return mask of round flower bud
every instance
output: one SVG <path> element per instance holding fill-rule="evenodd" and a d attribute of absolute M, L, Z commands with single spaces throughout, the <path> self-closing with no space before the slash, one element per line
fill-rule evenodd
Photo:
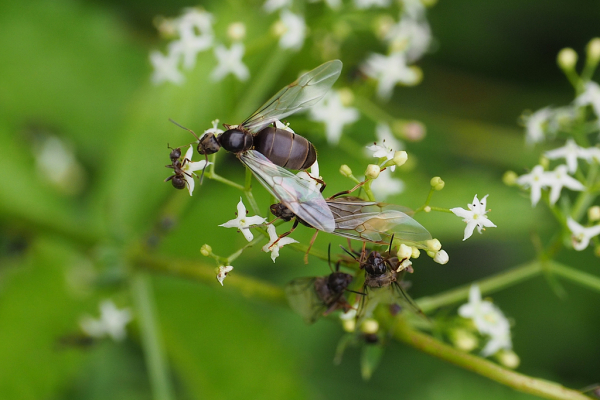
<path fill-rule="evenodd" d="M 381 171 L 380 167 L 377 165 L 373 164 L 369 164 L 365 172 L 365 176 L 369 179 L 376 179 L 379 175 Z"/>
<path fill-rule="evenodd" d="M 425 206 L 423 210 L 425 210 L 423 211 L 427 213 L 431 212 L 431 207 L 429 206 Z"/>
<path fill-rule="evenodd" d="M 597 63 L 600 59 L 600 38 L 594 38 L 588 43 L 587 48 L 587 52 L 588 62 L 591 63 Z"/>
<path fill-rule="evenodd" d="M 548 170 L 549 164 L 550 162 L 548 158 L 544 157 L 540 157 L 539 163 L 543 168 L 544 170 Z"/>
<path fill-rule="evenodd" d="M 578 56 L 576 52 L 571 48 L 563 48 L 559 53 L 557 58 L 557 62 L 560 68 L 564 70 L 571 70 L 575 67 L 577 60 Z"/>
<path fill-rule="evenodd" d="M 514 171 L 506 171 L 503 176 L 502 179 L 503 183 L 508 186 L 514 186 L 516 183 L 518 176 Z"/>
<path fill-rule="evenodd" d="M 418 67 L 413 65 L 413 66 L 408 67 L 414 72 L 415 76 L 415 80 L 405 84 L 408 86 L 415 86 L 421 83 L 423 79 L 423 74 L 422 69 Z"/>
<path fill-rule="evenodd" d="M 345 319 L 347 320 L 343 320 L 342 323 L 343 329 L 347 332 L 354 332 L 356 328 L 356 320 L 354 319 Z"/>
<path fill-rule="evenodd" d="M 516 353 L 514 351 L 510 350 L 501 350 L 497 355 L 497 357 L 500 363 L 508 368 L 509 368 L 513 369 L 518 367 L 520 363 L 520 359 Z"/>
<path fill-rule="evenodd" d="M 600 206 L 593 206 L 588 209 L 588 219 L 591 221 L 596 221 L 600 220 Z"/>
<path fill-rule="evenodd" d="M 210 256 L 212 253 L 212 249 L 210 245 L 206 244 L 205 244 L 201 247 L 200 251 L 203 256 Z"/>
<path fill-rule="evenodd" d="M 416 247 L 413 246 L 412 249 L 412 253 L 411 258 L 415 259 L 419 257 L 420 255 L 420 250 Z"/>
<path fill-rule="evenodd" d="M 234 41 L 239 41 L 243 40 L 246 34 L 246 28 L 244 23 L 242 22 L 233 22 L 235 23 L 231 23 L 228 27 L 227 32 L 228 37 Z"/>
<path fill-rule="evenodd" d="M 426 241 L 427 248 L 436 252 L 440 250 L 443 247 L 438 239 L 431 239 Z"/>
<path fill-rule="evenodd" d="M 421 140 L 425 137 L 426 133 L 426 128 L 421 122 L 417 121 L 411 121 L 407 122 L 402 120 L 395 120 L 392 124 L 392 129 L 395 134 L 404 139 L 415 142 Z"/>
<path fill-rule="evenodd" d="M 445 182 L 439 177 L 435 177 L 430 180 L 430 184 L 434 190 L 435 190 L 439 191 L 443 189 L 445 185 Z"/>
<path fill-rule="evenodd" d="M 433 259 L 436 256 L 437 252 L 432 250 L 428 250 L 427 249 L 426 254 Z"/>
<path fill-rule="evenodd" d="M 458 348 L 466 352 L 468 352 L 474 349 L 479 345 L 479 341 L 477 337 L 472 333 L 464 329 L 455 329 L 451 334 L 451 339 L 454 345 Z"/>
<path fill-rule="evenodd" d="M 439 264 L 443 265 L 449 262 L 449 256 L 445 250 L 441 250 L 437 252 L 437 253 L 433 258 L 434 261 Z"/>
<path fill-rule="evenodd" d="M 348 165 L 345 164 L 340 167 L 339 171 L 343 176 L 348 177 L 352 176 L 352 171 Z"/>
<path fill-rule="evenodd" d="M 400 259 L 406 259 L 411 257 L 413 252 L 411 247 L 401 243 L 397 253 L 397 257 Z"/>
<path fill-rule="evenodd" d="M 378 322 L 375 319 L 369 318 L 363 321 L 360 327 L 361 332 L 368 334 L 374 334 L 378 332 L 379 326 Z"/>
<path fill-rule="evenodd" d="M 350 88 L 345 87 L 338 90 L 338 93 L 340 97 L 340 99 L 343 105 L 347 107 L 353 104 L 354 100 L 354 95 Z"/>
<path fill-rule="evenodd" d="M 396 166 L 401 166 L 405 164 L 408 158 L 407 152 L 405 151 L 396 151 L 394 154 L 393 161 Z"/>

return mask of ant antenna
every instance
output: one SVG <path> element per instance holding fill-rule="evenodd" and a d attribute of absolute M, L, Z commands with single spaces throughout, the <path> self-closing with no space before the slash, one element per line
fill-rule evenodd
<path fill-rule="evenodd" d="M 355 261 L 360 262 L 356 257 L 354 254 L 353 254 L 348 250 L 341 245 L 340 244 L 340 248 L 343 250 L 355 260 Z"/>
<path fill-rule="evenodd" d="M 192 130 L 183 126 L 176 122 L 172 119 L 169 118 L 169 121 L 179 127 L 183 129 L 188 131 L 193 134 L 194 137 L 199 141 L 200 139 Z"/>
<path fill-rule="evenodd" d="M 395 234 L 393 234 L 390 241 L 388 252 L 390 255 L 391 257 L 392 247 L 392 246 Z"/>
<path fill-rule="evenodd" d="M 205 166 L 202 170 L 202 173 L 200 179 L 200 185 L 202 185 L 205 172 L 205 171 L 208 166 L 208 156 L 209 155 L 205 154 L 205 162 L 206 162 Z"/>

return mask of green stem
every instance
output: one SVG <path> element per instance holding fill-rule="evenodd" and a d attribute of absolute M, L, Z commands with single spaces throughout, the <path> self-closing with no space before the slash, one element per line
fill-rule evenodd
<path fill-rule="evenodd" d="M 211 285 L 217 286 L 215 267 L 205 263 L 178 259 L 139 252 L 131 258 L 136 266 L 147 270 L 177 276 L 202 282 Z M 250 297 L 259 299 L 281 305 L 287 304 L 284 292 L 280 287 L 255 279 L 248 277 L 241 276 L 234 271 L 227 276 L 225 287 L 235 289 L 245 297 Z"/>
<path fill-rule="evenodd" d="M 594 275 L 574 269 L 568 266 L 555 262 L 551 262 L 549 267 L 551 271 L 555 274 L 580 285 L 587 288 L 600 292 L 600 278 Z"/>
<path fill-rule="evenodd" d="M 466 353 L 442 343 L 430 336 L 412 329 L 411 330 L 400 318 L 393 332 L 395 338 L 421 351 L 476 373 L 522 392 L 550 399 L 577 400 L 591 400 L 588 396 L 550 381 L 534 378 L 502 367 L 482 358 Z"/>
<path fill-rule="evenodd" d="M 143 348 L 154 400 L 169 400 L 174 398 L 171 384 L 169 376 L 169 369 L 162 342 L 154 305 L 150 277 L 145 273 L 137 270 L 132 278 L 131 287 L 133 294 L 133 299 L 138 312 L 139 324 Z"/>
<path fill-rule="evenodd" d="M 205 174 L 210 179 L 215 180 L 228 185 L 237 189 L 243 191 L 245 190 L 244 186 L 238 184 L 223 177 L 222 177 L 214 172 L 211 171 Z"/>
<path fill-rule="evenodd" d="M 512 269 L 473 283 L 478 285 L 482 293 L 492 293 L 504 288 L 526 280 L 539 275 L 542 271 L 542 265 L 537 260 L 514 268 Z M 469 291 L 471 284 L 464 286 L 441 293 L 433 296 L 420 298 L 415 300 L 424 313 L 428 313 L 438 308 L 459 303 L 465 301 L 468 297 Z"/>

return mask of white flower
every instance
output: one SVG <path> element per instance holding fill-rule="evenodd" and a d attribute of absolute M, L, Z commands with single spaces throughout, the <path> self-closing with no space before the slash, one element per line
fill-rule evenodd
<path fill-rule="evenodd" d="M 356 8 L 361 9 L 365 9 L 373 7 L 378 7 L 385 8 L 389 6 L 390 4 L 390 0 L 354 0 L 354 4 Z"/>
<path fill-rule="evenodd" d="M 289 7 L 292 5 L 292 0 L 268 0 L 263 4 L 263 9 L 268 13 L 272 13 L 272 12 L 282 8 Z"/>
<path fill-rule="evenodd" d="M 380 173 L 377 179 L 373 180 L 371 184 L 371 189 L 377 199 L 382 200 L 390 196 L 397 194 L 402 193 L 404 189 L 404 182 L 401 180 L 392 178 L 391 173 L 392 172 L 387 169 Z"/>
<path fill-rule="evenodd" d="M 426 9 L 424 4 L 423 4 L 422 0 L 402 0 L 403 6 L 403 14 L 411 18 L 416 19 L 425 19 L 425 13 Z"/>
<path fill-rule="evenodd" d="M 496 225 L 489 220 L 487 216 L 486 203 L 488 195 L 487 195 L 479 201 L 476 194 L 472 203 L 468 205 L 468 210 L 459 207 L 450 209 L 456 216 L 463 218 L 463 222 L 467 223 L 464 233 L 463 241 L 470 238 L 476 226 L 480 235 L 483 228 L 485 227 L 496 227 Z"/>
<path fill-rule="evenodd" d="M 567 220 L 567 227 L 571 230 L 572 234 L 571 238 L 572 242 L 573 248 L 578 251 L 584 250 L 588 246 L 590 239 L 600 234 L 600 225 L 596 225 L 591 227 L 584 227 L 569 217 Z"/>
<path fill-rule="evenodd" d="M 278 120 L 275 120 L 275 126 L 278 130 L 279 129 L 287 130 L 288 132 L 295 133 L 289 126 L 289 123 L 285 123 L 285 124 Z"/>
<path fill-rule="evenodd" d="M 36 146 L 35 155 L 36 166 L 40 174 L 51 183 L 67 193 L 73 194 L 82 189 L 84 174 L 84 170 L 76 158 L 71 146 L 56 136 L 52 135 L 45 135 L 35 142 Z"/>
<path fill-rule="evenodd" d="M 485 357 L 492 355 L 496 353 L 500 350 L 512 350 L 512 343 L 510 335 L 510 331 L 509 327 L 500 333 L 490 335 L 490 339 L 482 350 L 481 355 Z"/>
<path fill-rule="evenodd" d="M 594 163 L 600 164 L 600 148 L 596 147 L 589 147 L 591 148 L 584 149 L 584 151 L 586 158 L 589 163 L 596 162 Z"/>
<path fill-rule="evenodd" d="M 376 132 L 378 139 L 376 143 L 366 148 L 373 153 L 373 157 L 380 158 L 384 158 L 391 161 L 394 157 L 397 150 L 401 150 L 403 146 L 393 135 L 389 125 L 385 123 L 377 123 Z M 392 172 L 395 171 L 395 165 L 389 167 Z"/>
<path fill-rule="evenodd" d="M 481 300 L 481 293 L 478 285 L 474 284 L 470 286 L 469 295 L 469 302 L 460 306 L 458 310 L 458 313 L 461 317 L 471 319 L 479 331 L 487 331 L 486 326 L 485 316 L 492 311 L 494 307 L 492 303 L 486 300 Z"/>
<path fill-rule="evenodd" d="M 248 79 L 250 75 L 248 68 L 242 61 L 245 50 L 243 43 L 234 43 L 229 50 L 223 45 L 216 46 L 214 51 L 217 58 L 218 64 L 212 72 L 211 77 L 214 81 L 220 81 L 227 75 L 230 73 L 236 76 L 240 81 L 244 81 Z"/>
<path fill-rule="evenodd" d="M 370 77 L 378 80 L 378 89 L 377 87 L 378 96 L 383 99 L 389 99 L 395 86 L 399 83 L 407 85 L 413 85 L 419 82 L 421 75 L 416 68 L 408 66 L 406 56 L 403 52 L 395 52 L 387 56 L 380 54 L 373 54 L 362 64 L 362 69 L 365 74 Z"/>
<path fill-rule="evenodd" d="M 528 116 L 522 117 L 525 123 L 526 131 L 526 137 L 525 135 L 526 142 L 530 144 L 535 143 L 541 142 L 545 139 L 545 134 L 544 129 L 549 120 L 553 113 L 550 107 L 546 107 L 539 110 L 533 113 Z"/>
<path fill-rule="evenodd" d="M 319 192 L 322 184 L 318 182 L 312 178 L 316 178 L 322 180 L 322 178 L 319 174 L 319 168 L 318 161 L 316 160 L 310 168 L 310 176 L 306 171 L 302 171 L 298 172 L 296 176 L 308 182 L 313 192 Z"/>
<path fill-rule="evenodd" d="M 588 155 L 585 149 L 577 145 L 573 139 L 569 138 L 566 143 L 563 147 L 552 150 L 545 152 L 545 156 L 550 159 L 565 158 L 568 168 L 569 173 L 574 173 L 577 169 L 577 159 L 580 158 L 587 159 Z"/>
<path fill-rule="evenodd" d="M 211 133 L 215 136 L 217 136 L 224 132 L 222 129 L 218 128 L 217 128 L 219 121 L 219 119 L 214 119 L 216 120 L 211 121 L 212 128 L 210 128 L 204 131 L 202 135 L 200 137 L 201 140 L 204 135 Z"/>
<path fill-rule="evenodd" d="M 279 20 L 276 26 L 276 31 L 281 37 L 279 41 L 279 46 L 283 49 L 300 50 L 302 47 L 305 39 L 306 31 L 306 25 L 303 16 L 293 13 L 286 9 L 281 12 Z"/>
<path fill-rule="evenodd" d="M 150 54 L 150 60 L 154 70 L 151 80 L 155 84 L 159 84 L 165 81 L 171 82 L 176 84 L 180 84 L 184 81 L 184 77 L 177 67 L 179 60 L 180 53 L 176 51 L 170 51 L 167 55 L 163 55 L 160 51 L 152 51 Z"/>
<path fill-rule="evenodd" d="M 341 136 L 344 125 L 351 124 L 358 120 L 360 115 L 357 109 L 350 107 L 345 107 L 342 103 L 341 97 L 338 91 L 330 91 L 319 103 L 310 109 L 310 119 L 314 121 L 325 123 L 326 134 L 329 144 L 337 144 Z"/>
<path fill-rule="evenodd" d="M 237 206 L 237 218 L 229 221 L 223 224 L 219 225 L 220 226 L 228 228 L 234 227 L 241 231 L 244 236 L 248 242 L 252 241 L 253 235 L 249 228 L 254 225 L 260 225 L 265 223 L 267 219 L 257 216 L 247 217 L 247 212 L 242 200 L 240 196 L 240 201 Z"/>
<path fill-rule="evenodd" d="M 271 252 L 271 257 L 274 263 L 279 254 L 279 249 L 288 244 L 293 243 L 298 243 L 297 241 L 289 237 L 284 237 L 279 240 L 279 236 L 277 235 L 276 230 L 274 225 L 271 224 L 267 226 L 267 230 L 269 235 L 270 241 L 261 249 L 265 252 Z M 274 242 L 277 241 L 277 243 Z"/>
<path fill-rule="evenodd" d="M 211 14 L 205 11 L 193 8 L 189 8 L 184 15 L 179 18 L 176 22 L 176 28 L 179 33 L 180 39 L 170 44 L 170 51 L 179 52 L 183 57 L 183 64 L 186 69 L 191 69 L 195 66 L 197 55 L 200 52 L 208 49 L 213 45 L 214 37 L 212 27 L 212 22 L 213 18 Z M 197 32 L 201 33 L 198 36 Z"/>
<path fill-rule="evenodd" d="M 567 165 L 562 164 L 556 167 L 554 171 L 545 173 L 545 180 L 547 185 L 551 188 L 550 195 L 550 204 L 554 205 L 559 198 L 562 188 L 566 187 L 572 190 L 581 191 L 585 190 L 585 186 L 567 173 Z"/>
<path fill-rule="evenodd" d="M 385 36 L 385 40 L 391 45 L 394 50 L 404 52 L 408 62 L 413 62 L 419 59 L 426 53 L 430 46 L 432 37 L 430 27 L 428 23 L 425 19 L 416 19 L 406 16 L 401 18 L 399 22 L 391 27 Z"/>
<path fill-rule="evenodd" d="M 516 183 L 526 188 L 531 187 L 531 201 L 533 208 L 537 204 L 541 197 L 541 189 L 547 186 L 546 175 L 542 166 L 537 164 L 532 170 L 530 174 L 526 174 L 518 177 Z"/>
<path fill-rule="evenodd" d="M 193 146 L 191 144 L 185 155 L 182 164 L 182 168 L 187 185 L 190 196 L 192 195 L 195 186 L 194 175 L 194 171 L 201 170 L 212 163 L 208 162 L 207 164 L 206 160 L 202 160 L 198 162 L 192 162 L 191 159 L 194 152 Z"/>
<path fill-rule="evenodd" d="M 580 105 L 591 105 L 595 112 L 598 117 L 600 117 L 600 85 L 592 81 L 591 81 L 586 84 L 584 92 L 580 96 L 575 99 L 575 104 Z"/>
<path fill-rule="evenodd" d="M 83 331 L 90 336 L 96 338 L 101 338 L 105 336 L 109 336 L 116 341 L 122 341 L 126 336 L 125 326 L 131 321 L 132 317 L 131 312 L 127 308 L 119 310 L 111 300 L 105 300 L 100 305 L 100 319 L 95 319 L 89 316 L 84 316 L 80 321 L 80 325 Z"/>
<path fill-rule="evenodd" d="M 443 265 L 449 262 L 449 256 L 445 250 L 441 250 L 437 252 L 433 259 L 436 263 Z"/>
<path fill-rule="evenodd" d="M 232 266 L 220 266 L 218 269 L 218 274 L 217 272 L 216 278 L 221 285 L 223 286 L 223 282 L 227 276 L 229 272 L 230 272 L 235 268 Z"/>

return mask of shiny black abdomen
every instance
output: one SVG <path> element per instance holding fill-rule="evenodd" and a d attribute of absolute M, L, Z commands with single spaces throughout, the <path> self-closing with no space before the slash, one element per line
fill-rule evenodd
<path fill-rule="evenodd" d="M 251 133 L 237 129 L 230 129 L 222 133 L 219 137 L 218 135 L 218 140 L 221 146 L 226 150 L 234 153 L 238 153 L 247 150 L 251 149 L 253 145 L 253 136 Z"/>
<path fill-rule="evenodd" d="M 267 127 L 254 136 L 254 148 L 265 156 L 275 164 L 289 169 L 298 170 L 304 170 L 310 167 L 316 160 L 316 151 L 313 145 L 305 138 L 289 131 L 272 127 Z"/>

